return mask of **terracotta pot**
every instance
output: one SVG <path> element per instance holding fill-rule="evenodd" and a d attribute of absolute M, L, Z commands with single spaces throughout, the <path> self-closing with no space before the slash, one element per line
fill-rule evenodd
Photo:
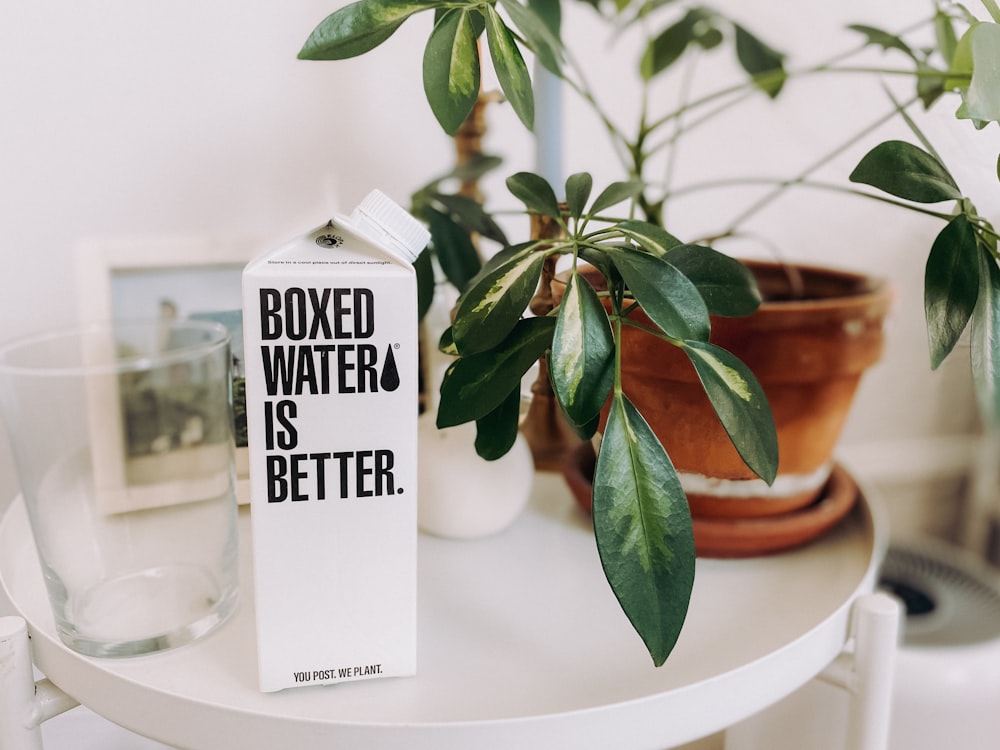
<path fill-rule="evenodd" d="M 622 333 L 622 388 L 649 423 L 665 447 L 679 473 L 695 517 L 749 517 L 787 513 L 812 503 L 827 483 L 833 466 L 832 455 L 862 373 L 880 358 L 883 347 L 883 321 L 889 309 L 890 295 L 886 283 L 858 274 L 823 268 L 748 261 L 766 301 L 753 315 L 743 318 L 713 318 L 711 341 L 738 356 L 755 373 L 768 397 L 778 432 L 779 464 L 777 479 L 770 488 L 744 465 L 718 420 L 686 355 L 674 346 L 627 326 Z M 792 298 L 795 286 L 802 286 L 798 298 Z"/>
<path fill-rule="evenodd" d="M 753 517 L 719 517 L 695 516 L 692 523 L 696 552 L 699 557 L 734 558 L 758 556 L 780 552 L 803 545 L 824 534 L 841 521 L 855 505 L 859 495 L 857 484 L 842 466 L 834 465 L 829 479 L 815 502 L 804 508 L 782 514 Z M 561 470 L 568 486 L 580 507 L 589 513 L 592 509 L 592 484 L 596 458 L 593 447 L 588 443 L 581 443 L 563 455 Z"/>

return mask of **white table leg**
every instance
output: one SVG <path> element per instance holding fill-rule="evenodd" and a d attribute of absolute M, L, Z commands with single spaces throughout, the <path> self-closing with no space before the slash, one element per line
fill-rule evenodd
<path fill-rule="evenodd" d="M 35 683 L 26 623 L 21 617 L 0 617 L 0 750 L 43 750 L 40 726 L 42 722 L 79 704 L 47 679 Z"/>
<path fill-rule="evenodd" d="M 887 750 L 888 745 L 893 684 L 894 662 L 900 622 L 900 606 L 892 597 L 882 593 L 861 595 L 852 605 L 850 630 L 843 650 L 816 678 L 777 704 L 728 729 L 725 736 L 725 750 Z"/>
<path fill-rule="evenodd" d="M 901 615 L 901 608 L 898 602 L 887 594 L 875 593 L 859 597 L 853 607 L 853 635 L 844 654 L 822 673 L 821 678 L 844 688 L 849 694 L 846 747 L 850 750 L 885 750 L 888 746 L 895 656 L 898 644 Z"/>

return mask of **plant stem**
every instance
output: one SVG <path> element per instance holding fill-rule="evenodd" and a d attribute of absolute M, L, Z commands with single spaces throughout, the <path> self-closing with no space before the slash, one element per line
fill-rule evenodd
<path fill-rule="evenodd" d="M 679 97 L 682 107 L 689 100 L 694 81 L 696 64 L 699 59 L 699 55 L 693 55 L 691 61 L 686 67 L 682 76 Z M 676 171 L 677 157 L 677 149 L 671 148 L 668 153 L 664 172 L 663 185 L 664 191 L 668 191 Z M 673 144 L 685 131 L 683 119 L 679 116 L 675 121 L 674 133 L 668 141 Z M 660 199 L 659 223 L 662 227 L 666 222 L 665 207 L 667 201 Z M 647 153 L 652 154 L 658 150 L 654 147 Z"/>
<path fill-rule="evenodd" d="M 605 112 L 596 98 L 580 63 L 573 55 L 571 51 L 564 46 L 562 49 L 567 61 L 578 81 L 566 76 L 564 72 L 559 73 L 563 79 L 591 109 L 601 122 L 609 136 L 617 156 L 627 171 L 630 167 L 631 146 L 620 130 Z"/>

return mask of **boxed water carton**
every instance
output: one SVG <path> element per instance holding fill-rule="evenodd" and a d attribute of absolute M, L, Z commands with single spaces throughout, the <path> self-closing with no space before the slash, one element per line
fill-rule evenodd
<path fill-rule="evenodd" d="M 416 669 L 416 583 L 418 355 L 416 281 L 411 263 L 430 238 L 422 225 L 377 190 L 349 216 L 342 216 L 248 263 L 243 274 L 244 326 L 250 470 L 251 520 L 260 689 L 265 691 L 378 677 L 413 675 Z"/>

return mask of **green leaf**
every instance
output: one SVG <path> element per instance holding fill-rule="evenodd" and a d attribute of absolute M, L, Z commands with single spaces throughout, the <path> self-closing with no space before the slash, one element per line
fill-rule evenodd
<path fill-rule="evenodd" d="M 410 16 L 418 12 L 438 7 L 445 3 L 441 0 L 359 0 L 344 7 L 327 16 L 311 33 L 298 55 L 299 60 L 339 60 L 361 55 L 373 49 L 389 38 Z"/>
<path fill-rule="evenodd" d="M 416 276 L 417 284 L 418 314 L 418 320 L 422 320 L 432 305 L 435 288 L 435 277 L 430 250 L 426 248 L 418 256 L 413 264 Z"/>
<path fill-rule="evenodd" d="M 574 219 L 579 219 L 583 214 L 592 189 L 593 181 L 589 173 L 583 172 L 570 175 L 566 181 L 566 196 L 569 213 Z"/>
<path fill-rule="evenodd" d="M 683 18 L 665 29 L 652 39 L 646 49 L 640 65 L 640 70 L 643 78 L 647 81 L 672 66 L 683 54 L 694 39 L 692 16 L 692 10 Z"/>
<path fill-rule="evenodd" d="M 981 251 L 979 255 L 980 261 L 980 285 L 978 298 L 972 320 L 971 350 L 972 368 L 977 399 L 984 423 L 994 429 L 1000 425 L 1000 271 L 995 260 L 988 251 Z"/>
<path fill-rule="evenodd" d="M 472 110 L 480 90 L 480 63 L 472 12 L 464 9 L 455 9 L 445 13 L 434 27 L 425 48 L 423 64 L 423 77 L 425 94 L 435 116 L 442 127 L 448 134 L 454 134 Z"/>
<path fill-rule="evenodd" d="M 495 155 L 485 154 L 471 154 L 469 160 L 463 163 L 454 165 L 454 167 L 445 177 L 453 177 L 462 181 L 480 179 L 489 172 L 499 167 L 503 161 L 501 157 Z"/>
<path fill-rule="evenodd" d="M 960 117 L 980 122 L 991 122 L 1000 121 L 1000 23 L 979 23 L 970 27 L 959 41 L 954 58 L 954 67 L 959 71 L 971 73 L 971 81 L 966 83 L 960 82 L 958 86 L 962 90 L 963 106 L 960 111 Z"/>
<path fill-rule="evenodd" d="M 516 441 L 519 431 L 519 424 L 521 397 L 520 387 L 510 393 L 496 409 L 476 421 L 477 429 L 475 446 L 478 456 L 489 461 L 496 460 L 507 454 Z"/>
<path fill-rule="evenodd" d="M 485 209 L 481 203 L 464 195 L 433 193 L 432 197 L 446 208 L 453 220 L 468 231 L 477 233 L 502 245 L 508 245 L 507 239 L 502 229 Z"/>
<path fill-rule="evenodd" d="M 452 329 L 456 345 L 464 355 L 491 349 L 502 341 L 514 327 L 529 304 L 536 291 L 546 253 L 542 252 L 514 253 L 504 262 L 486 269 L 471 282 L 461 296 Z"/>
<path fill-rule="evenodd" d="M 511 193 L 525 204 L 529 211 L 556 219 L 561 219 L 561 211 L 554 190 L 544 178 L 536 174 L 528 172 L 519 172 L 509 177 L 506 182 L 507 186 Z"/>
<path fill-rule="evenodd" d="M 708 340 L 710 329 L 708 310 L 697 288 L 683 273 L 662 257 L 656 256 L 625 246 L 608 248 L 608 253 L 625 282 L 628 289 L 647 315 L 664 333 L 675 339 L 687 339 Z"/>
<path fill-rule="evenodd" d="M 738 453 L 750 469 L 769 484 L 775 480 L 778 464 L 778 447 L 776 430 L 768 401 L 760 384 L 747 366 L 731 353 L 712 344 L 699 341 L 688 341 L 682 346 L 694 366 L 715 411 Z"/>
<path fill-rule="evenodd" d="M 549 373 L 554 392 L 570 423 L 575 426 L 585 426 L 598 414 L 606 401 L 614 378 L 615 341 L 606 311 L 594 289 L 582 275 L 575 273 L 570 277 L 565 294 L 559 306 L 549 365 Z"/>
<path fill-rule="evenodd" d="M 958 44 L 958 40 L 951 17 L 947 14 L 938 9 L 935 15 L 935 36 L 938 48 L 947 65 L 950 67 L 953 61 Z"/>
<path fill-rule="evenodd" d="M 972 23 L 957 43 L 953 55 L 949 71 L 951 75 L 945 81 L 946 88 L 951 89 L 966 90 L 970 84 L 975 65 L 972 49 L 973 30 L 979 23 Z"/>
<path fill-rule="evenodd" d="M 920 60 L 917 64 L 917 93 L 925 109 L 929 109 L 933 104 L 947 92 L 945 85 L 945 75 Z"/>
<path fill-rule="evenodd" d="M 449 282 L 461 291 L 478 272 L 482 264 L 478 253 L 467 230 L 452 220 L 449 216 L 431 208 L 426 208 L 424 213 L 427 219 L 433 247 L 441 268 Z"/>
<path fill-rule="evenodd" d="M 865 36 L 867 45 L 880 47 L 884 50 L 888 50 L 895 49 L 904 53 L 912 59 L 916 60 L 917 58 L 910 46 L 900 37 L 891 33 L 875 27 L 861 24 L 853 24 L 848 26 L 848 28 Z"/>
<path fill-rule="evenodd" d="M 959 214 L 939 233 L 932 246 L 925 269 L 924 302 L 932 368 L 936 369 L 952 350 L 963 332 L 976 306 L 980 286 L 978 248 L 974 228 L 965 214 Z"/>
<path fill-rule="evenodd" d="M 930 203 L 962 199 L 962 194 L 954 180 L 943 165 L 931 154 L 908 142 L 891 140 L 879 144 L 865 155 L 850 175 L 850 181 L 872 186 L 900 198 L 922 203 Z"/>
<path fill-rule="evenodd" d="M 643 186 L 640 181 L 620 181 L 611 184 L 601 192 L 595 200 L 589 211 L 590 215 L 597 215 L 601 212 L 624 201 L 634 199 L 641 191 Z"/>
<path fill-rule="evenodd" d="M 520 381 L 524 374 L 550 347 L 556 322 L 554 318 L 543 317 L 524 319 L 518 322 L 507 338 L 496 348 L 459 358 L 452 363 L 442 380 L 436 426 L 443 428 L 484 418 L 501 405 L 511 392 L 520 388 Z"/>
<path fill-rule="evenodd" d="M 564 58 L 562 45 L 558 31 L 553 29 L 550 24 L 552 19 L 548 12 L 539 13 L 537 9 L 540 3 L 529 3 L 528 7 L 515 0 L 500 0 L 500 4 L 507 12 L 516 27 L 520 30 L 530 47 L 544 67 L 557 75 L 561 75 L 561 64 Z M 552 0 L 545 0 L 551 4 Z"/>
<path fill-rule="evenodd" d="M 738 60 L 745 71 L 753 77 L 755 85 L 772 98 L 776 97 L 782 89 L 787 76 L 783 66 L 783 55 L 773 49 L 740 25 L 734 24 L 736 35 L 736 49 Z"/>
<path fill-rule="evenodd" d="M 628 220 L 617 224 L 617 229 L 637 243 L 650 253 L 658 255 L 662 255 L 683 243 L 658 225 L 647 222 L 632 220 Z"/>
<path fill-rule="evenodd" d="M 670 250 L 665 258 L 685 275 L 696 286 L 704 301 L 710 314 L 728 317 L 739 317 L 751 314 L 759 307 L 762 298 L 753 273 L 742 263 L 709 247 L 693 245 L 680 245 Z"/>
<path fill-rule="evenodd" d="M 651 429 L 627 398 L 619 393 L 614 397 L 595 470 L 593 497 L 593 516 L 595 536 L 604 572 L 624 612 L 643 641 L 655 665 L 663 665 L 676 643 L 687 615 L 695 574 L 695 552 L 690 511 L 672 463 Z"/>
<path fill-rule="evenodd" d="M 458 350 L 454 343 L 454 340 L 452 334 L 452 328 L 449 326 L 441 335 L 438 342 L 438 350 L 443 353 L 455 357 L 459 356 Z"/>
<path fill-rule="evenodd" d="M 596 248 L 585 246 L 577 247 L 578 259 L 592 266 L 603 276 L 605 280 L 620 277 L 620 275 L 614 267 L 605 251 L 605 246 L 600 246 Z M 607 291 L 610 287 L 606 282 L 598 281 L 600 291 Z"/>
<path fill-rule="evenodd" d="M 487 5 L 486 10 L 486 30 L 490 53 L 501 89 L 521 121 L 530 131 L 534 126 L 534 96 L 530 76 L 525 62 L 512 34 L 492 5 Z"/>
<path fill-rule="evenodd" d="M 561 30 L 561 22 L 562 18 L 561 9 L 561 3 L 550 0 L 527 0 L 526 4 L 529 9 L 536 14 L 543 23 L 549 32 L 556 37 L 559 37 Z"/>

